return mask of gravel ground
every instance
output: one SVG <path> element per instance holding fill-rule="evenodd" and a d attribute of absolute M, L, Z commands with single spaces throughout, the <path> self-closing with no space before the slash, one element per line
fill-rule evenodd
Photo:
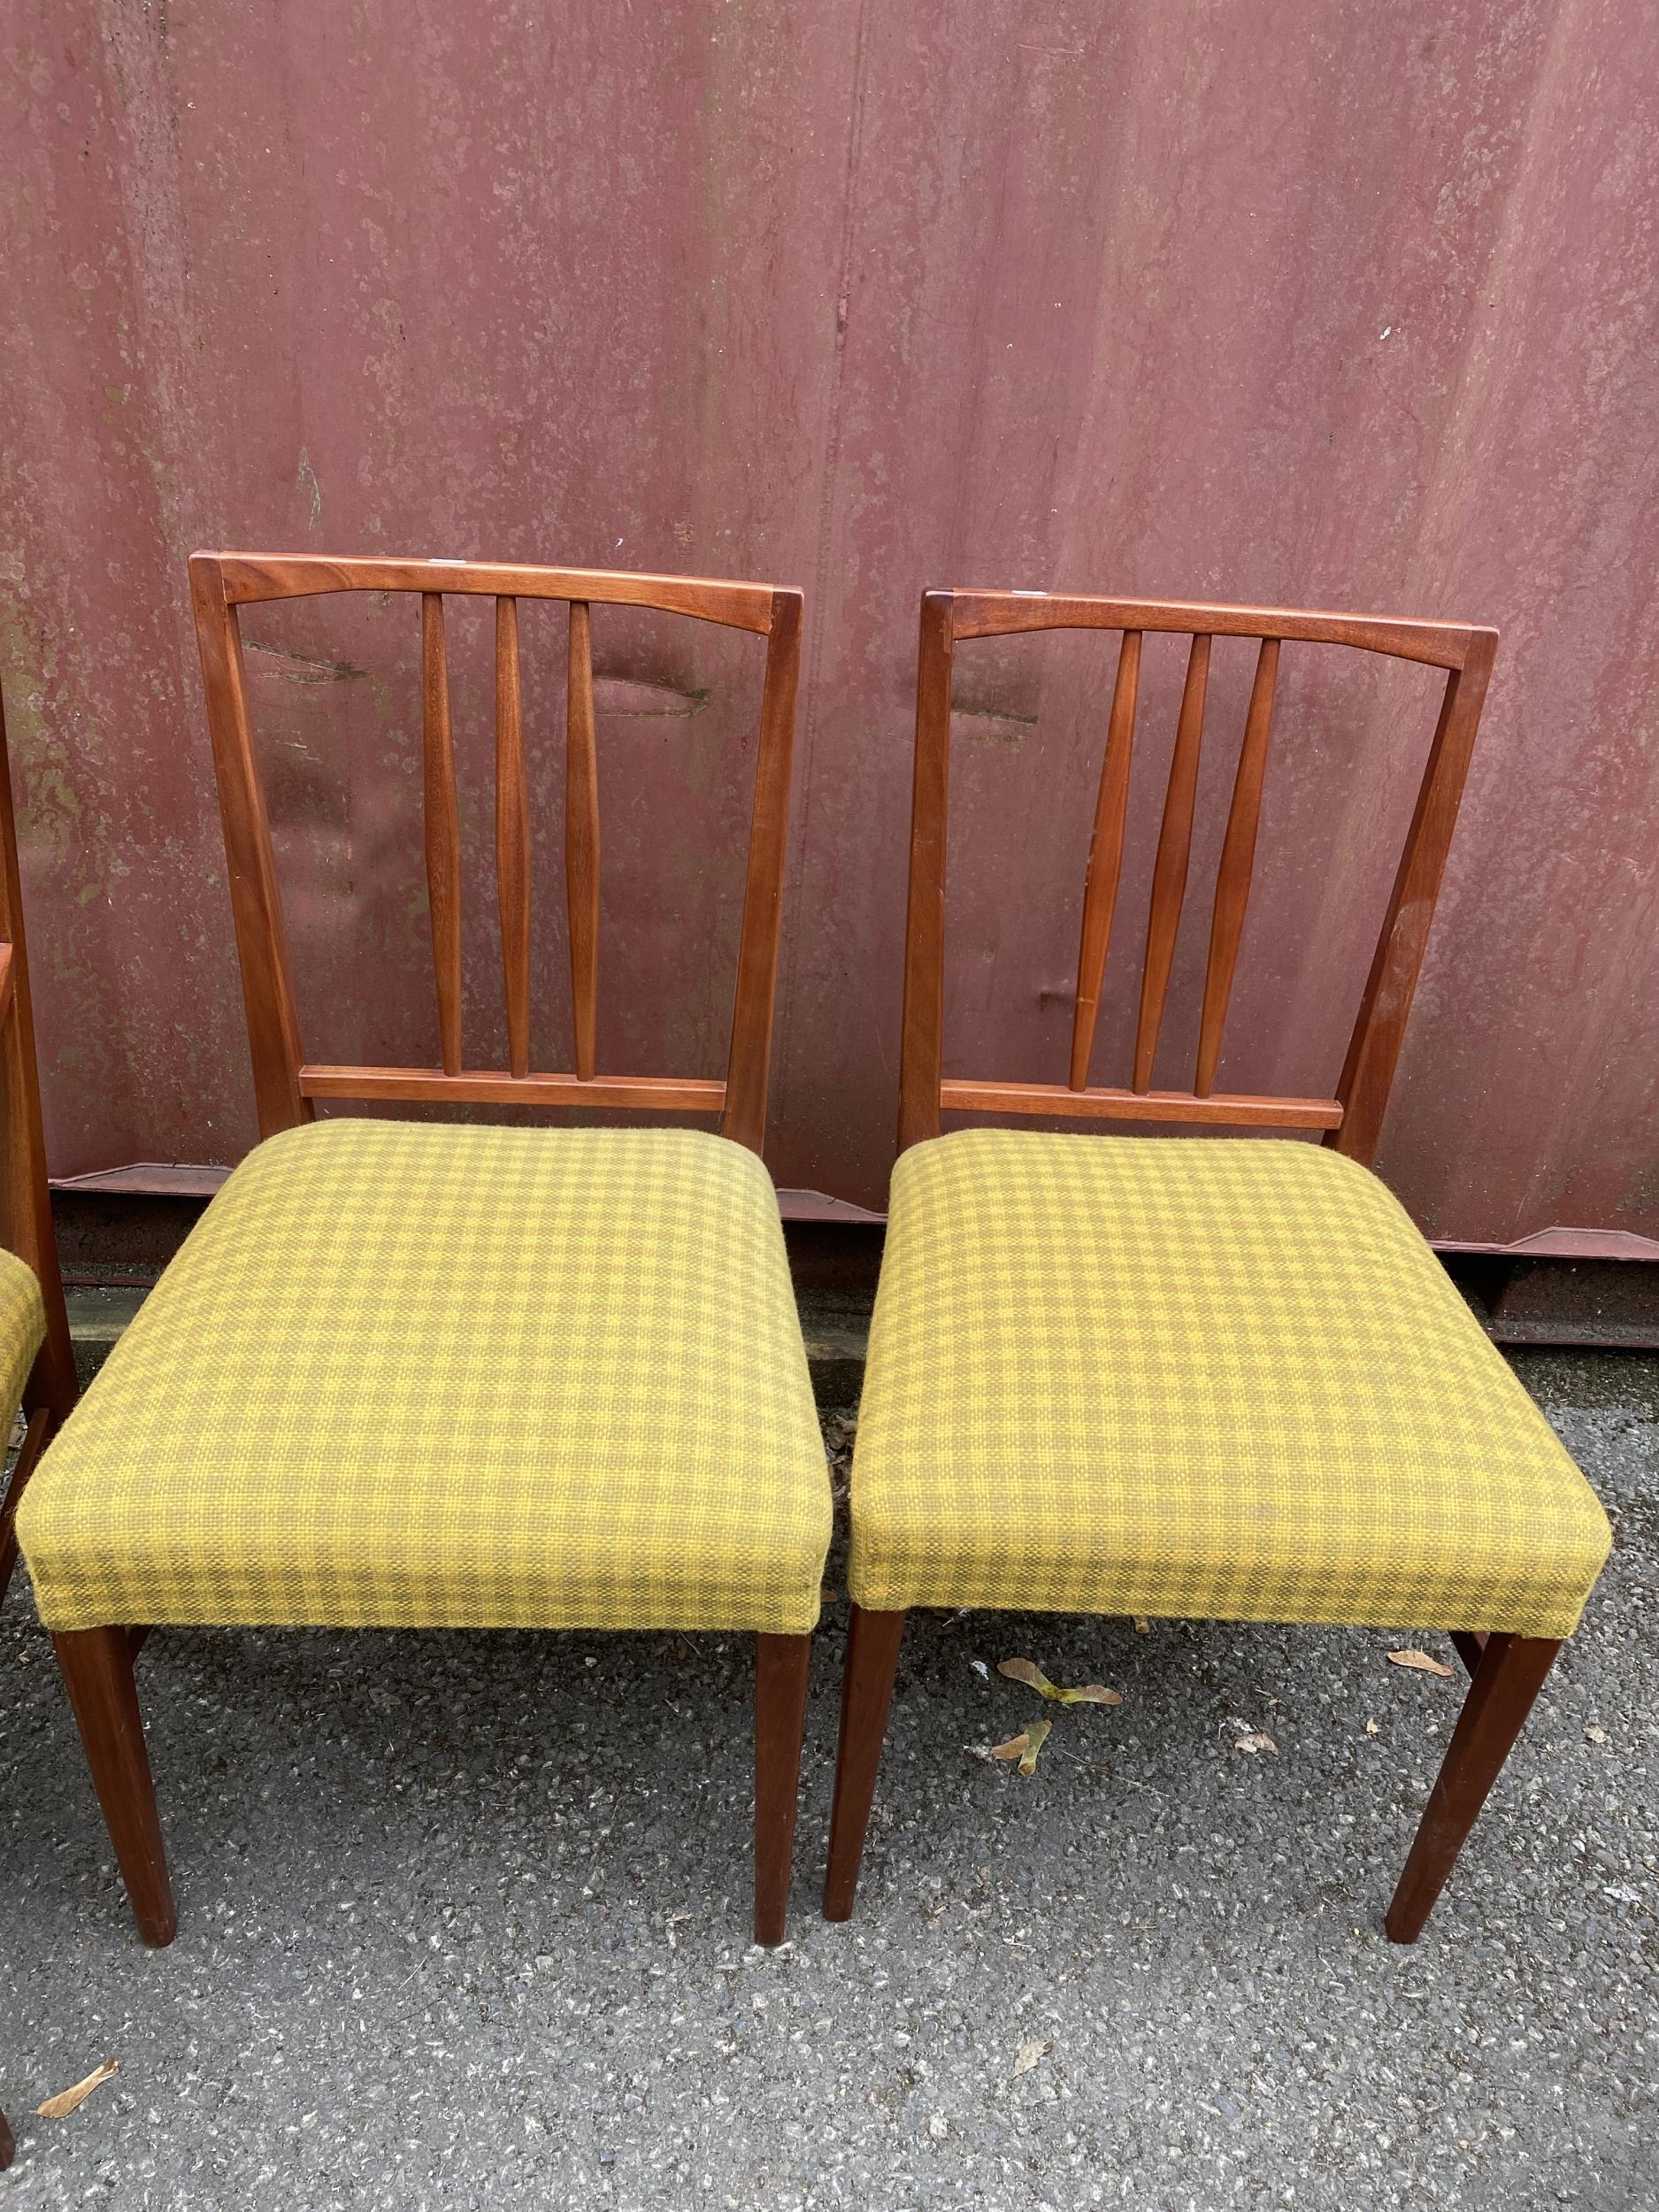
<path fill-rule="evenodd" d="M 1240 2206 L 1659 2208 L 1659 1666 L 1649 1621 L 1659 1568 L 1659 1359 L 1527 1353 L 1517 1363 L 1618 1519 L 1615 1559 L 1425 1939 L 1407 1951 L 1385 1941 L 1379 1919 L 1462 1688 L 1386 1663 L 1394 1635 L 988 1616 L 919 1619 L 908 1640 L 859 1914 L 843 1928 L 817 1917 L 846 1604 L 830 1606 L 814 1671 L 792 1944 L 770 1955 L 748 1947 L 748 1655 L 735 1640 L 158 1634 L 140 1664 L 182 1925 L 171 1951 L 147 1955 L 132 1932 L 42 1633 L 16 1594 L 0 1628 L 0 1817 L 6 1903 L 0 1956 L 0 2096 L 20 2135 L 0 2206 L 306 2207 L 855 2208 L 1133 2206 L 1145 2212 Z M 1064 1709 L 1031 1780 L 976 1755 L 1036 1716 L 1031 1694 L 981 1668 L 1014 1653 L 1123 1691 L 1123 1707 Z M 122 2070 L 66 2120 L 36 2119 L 34 2107 L 113 2054 Z M 1240 1755 L 1242 1726 L 1271 1733 L 1278 1751 Z"/>

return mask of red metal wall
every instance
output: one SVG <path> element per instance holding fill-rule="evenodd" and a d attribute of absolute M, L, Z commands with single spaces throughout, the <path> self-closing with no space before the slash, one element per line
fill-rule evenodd
<path fill-rule="evenodd" d="M 1503 1241 L 1551 1223 L 1655 1231 L 1655 623 L 1659 41 L 1645 1 L 1033 1 L 438 4 L 436 0 L 4 0 L 0 137 L 6 242 L 0 647 L 20 794 L 54 1169 L 65 1174 L 136 1159 L 232 1160 L 251 1139 L 251 1100 L 181 564 L 196 543 L 498 556 L 755 576 L 806 587 L 809 629 L 771 1154 L 778 1179 L 879 1203 L 893 1130 L 915 607 L 924 583 L 1002 582 L 1444 614 L 1501 626 L 1500 668 L 1379 1164 L 1434 1233 Z M 379 609 L 331 628 L 311 612 L 250 623 L 309 1002 L 334 1001 L 314 1051 L 371 1040 L 431 1050 L 413 818 L 412 641 Z M 644 626 L 599 633 L 607 845 L 611 1061 L 664 1067 L 717 1062 L 724 1001 L 700 941 L 730 942 L 733 884 L 710 856 L 737 819 L 756 670 L 741 654 Z M 1064 1064 L 1077 898 L 1106 665 L 1068 641 L 962 663 L 952 1054 L 977 1071 L 1037 1075 Z M 1425 722 L 1412 674 L 1294 677 L 1268 788 L 1267 852 L 1223 1080 L 1330 1082 Z M 1133 956 L 1174 677 L 1152 683 L 1125 911 Z M 1198 857 L 1213 851 L 1242 691 L 1220 659 Z M 1133 960 L 1113 966 L 1096 1079 L 1117 1077 Z M 475 747 L 468 805 L 481 833 L 488 791 L 482 673 L 463 680 Z M 1207 904 L 1194 901 L 1170 1050 L 1190 1036 Z M 470 961 L 480 1051 L 495 1018 L 483 906 Z M 564 1062 L 556 932 L 549 943 L 542 1060 Z M 559 898 L 550 839 L 541 910 Z"/>

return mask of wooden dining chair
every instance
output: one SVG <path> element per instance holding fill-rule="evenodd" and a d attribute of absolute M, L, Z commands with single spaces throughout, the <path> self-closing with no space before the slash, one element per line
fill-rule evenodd
<path fill-rule="evenodd" d="M 0 1605 L 5 1601 L 17 1556 L 15 1520 L 18 1506 L 46 1442 L 75 1403 L 74 1358 L 51 1223 L 23 919 L 13 803 L 4 710 L 0 702 L 0 1422 L 8 1432 L 20 1409 L 25 1429 L 0 1506 Z M 4 2115 L 0 2111 L 0 2170 L 11 2164 L 16 2147 Z"/>
<path fill-rule="evenodd" d="M 851 1913 L 906 1609 L 918 1606 L 1448 1628 L 1473 1679 L 1386 1922 L 1395 1940 L 1415 1940 L 1605 1558 L 1609 1524 L 1586 1483 L 1456 1294 L 1401 1205 L 1370 1171 L 1494 659 L 1494 632 L 1452 624 L 999 591 L 931 591 L 922 603 L 897 1161 L 852 1475 L 851 1617 L 825 1911 L 833 1920 Z M 954 650 L 966 641 L 1060 629 L 1121 633 L 1084 897 L 1067 1081 L 945 1079 L 942 1055 L 947 778 Z M 1233 1094 L 1217 1087 L 1220 1050 L 1252 877 L 1279 659 L 1319 646 L 1398 657 L 1448 672 L 1427 763 L 1341 1073 L 1330 1097 Z M 1122 862 L 1142 640 L 1156 632 L 1192 638 L 1155 857 L 1129 1085 L 1093 1086 L 1090 1065 Z M 1155 1088 L 1155 1068 L 1187 877 L 1212 638 L 1260 641 L 1217 871 L 1192 1088 Z M 1190 1126 L 1193 1136 L 1108 1136 L 978 1127 L 940 1137 L 941 1110 Z M 1317 1133 L 1320 1142 L 1240 1141 L 1226 1132 Z"/>
<path fill-rule="evenodd" d="M 785 1927 L 810 1646 L 831 1525 L 830 1489 L 771 1179 L 761 1164 L 802 615 L 799 592 L 756 584 L 491 564 L 196 554 L 190 569 L 263 1140 L 216 1196 L 42 1465 L 19 1526 L 142 1935 L 168 1942 L 176 1924 L 133 1675 L 135 1644 L 155 1624 L 713 1630 L 756 1637 L 756 1938 L 775 1944 Z M 242 609 L 335 592 L 403 595 L 419 603 L 426 854 L 439 1065 L 323 1065 L 304 1053 L 239 635 Z M 729 1052 L 723 1079 L 603 1072 L 596 1054 L 600 892 L 599 794 L 590 609 L 651 608 L 764 637 L 766 654 Z M 445 603 L 459 595 L 494 602 L 495 872 L 509 1065 L 471 1067 L 463 1051 L 460 815 L 450 723 Z M 574 1071 L 541 1071 L 532 1052 L 531 836 L 519 655 L 519 603 L 543 599 L 569 604 L 565 840 Z M 719 1128 L 517 1127 L 315 1115 L 318 1101 L 424 1102 L 718 1116 Z"/>

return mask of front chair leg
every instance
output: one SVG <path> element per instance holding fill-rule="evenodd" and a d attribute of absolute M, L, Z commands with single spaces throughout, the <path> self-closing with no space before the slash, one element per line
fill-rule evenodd
<path fill-rule="evenodd" d="M 7 2168 L 12 2163 L 15 2152 L 15 2143 L 12 2131 L 4 2112 L 0 2112 L 0 2171 Z"/>
<path fill-rule="evenodd" d="M 177 1928 L 151 1776 L 134 1678 L 131 1633 L 127 1627 L 112 1625 L 53 1633 L 53 1640 L 106 1824 L 142 1939 L 155 1947 L 172 1942 Z"/>
<path fill-rule="evenodd" d="M 852 1913 L 905 1617 L 904 1611 L 871 1611 L 852 1606 L 844 1672 L 842 1709 L 823 1912 L 830 1921 L 846 1921 Z"/>
<path fill-rule="evenodd" d="M 783 1940 L 787 1916 L 811 1636 L 764 1633 L 757 1634 L 755 1732 L 756 1772 L 755 1849 L 755 1941 L 770 1947 Z"/>
<path fill-rule="evenodd" d="M 1386 1933 L 1395 1942 L 1410 1943 L 1418 1937 L 1485 1801 L 1525 1721 L 1543 1682 L 1562 1646 L 1560 1641 L 1497 1633 L 1486 1637 L 1465 1701 L 1386 1919 Z"/>

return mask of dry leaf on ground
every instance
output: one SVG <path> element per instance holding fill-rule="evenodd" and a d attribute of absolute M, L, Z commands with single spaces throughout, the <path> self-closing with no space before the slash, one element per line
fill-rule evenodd
<path fill-rule="evenodd" d="M 1012 1738 L 991 1748 L 989 1755 L 993 1760 L 1010 1761 L 1021 1757 L 1027 1749 L 1029 1740 L 1028 1732 L 1023 1731 Z"/>
<path fill-rule="evenodd" d="M 1033 2070 L 1042 2057 L 1053 2048 L 1051 2038 L 1025 2042 L 1018 2047 L 1012 2074 L 1018 2078 Z"/>
<path fill-rule="evenodd" d="M 998 1672 L 1031 1687 L 1047 1699 L 1064 1703 L 1091 1702 L 1104 1705 L 1117 1705 L 1123 1701 L 1121 1694 L 1096 1683 L 1076 1687 L 1064 1687 L 1055 1685 L 1033 1662 L 1016 1656 L 998 1663 Z"/>
<path fill-rule="evenodd" d="M 1277 1755 L 1278 1747 L 1274 1740 L 1266 1732 L 1250 1731 L 1235 1737 L 1233 1747 L 1240 1751 L 1252 1754 L 1264 1752 Z"/>
<path fill-rule="evenodd" d="M 1379 1726 L 1374 1717 L 1368 1717 L 1364 1724 L 1364 1732 L 1368 1737 L 1376 1737 L 1379 1732 Z"/>
<path fill-rule="evenodd" d="M 1149 1634 L 1150 1625 L 1149 1620 L 1147 1617 L 1138 1616 L 1133 1617 L 1133 1625 L 1135 1632 L 1141 1634 Z"/>
<path fill-rule="evenodd" d="M 1390 1652 L 1387 1655 L 1390 1663 L 1402 1668 L 1445 1678 L 1450 1678 L 1455 1671 L 1453 1667 L 1419 1649 L 1409 1647 Z"/>
<path fill-rule="evenodd" d="M 47 2099 L 37 2107 L 38 2116 L 52 2119 L 62 2118 L 73 2112 L 97 2087 L 119 2071 L 119 2061 L 111 2057 L 79 2082 L 65 2091 Z"/>
<path fill-rule="evenodd" d="M 851 1466 L 857 1425 L 857 1415 L 842 1412 L 830 1412 L 823 1417 L 822 1432 L 830 1466 L 833 1496 L 837 1504 L 845 1503 L 849 1492 Z"/>

